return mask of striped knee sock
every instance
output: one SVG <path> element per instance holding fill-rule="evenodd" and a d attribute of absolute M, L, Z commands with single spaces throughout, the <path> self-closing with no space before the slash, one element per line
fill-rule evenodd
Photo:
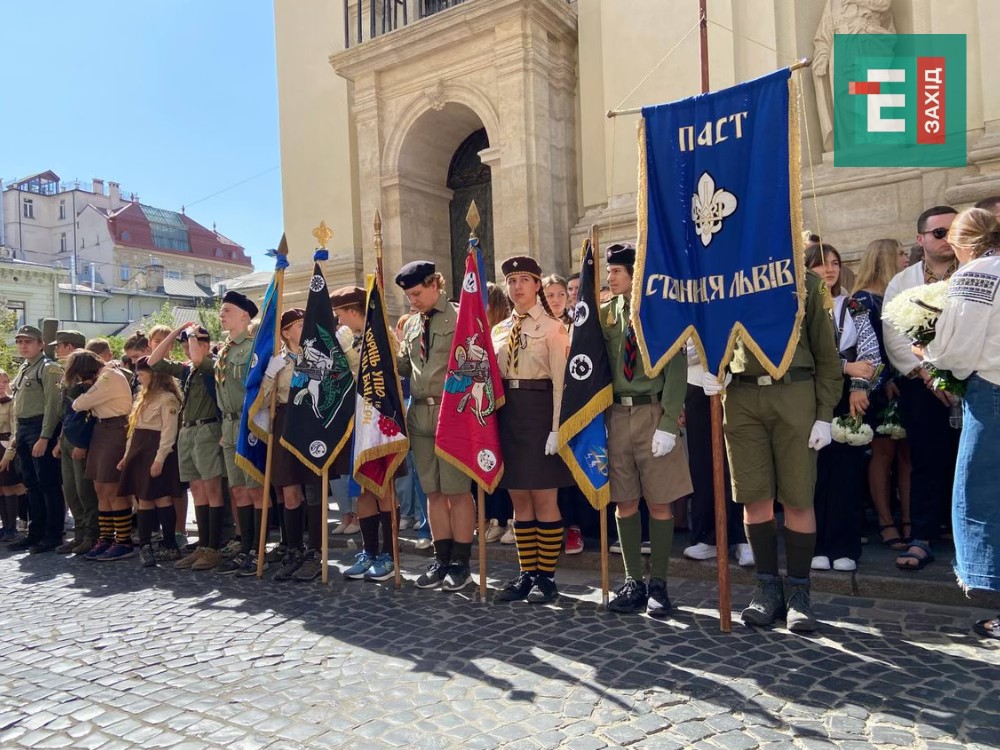
<path fill-rule="evenodd" d="M 536 521 L 537 533 L 537 542 L 538 556 L 537 569 L 540 574 L 550 578 L 554 577 L 557 562 L 563 543 L 564 526 L 562 520 L 545 522 L 541 521 Z"/>
<path fill-rule="evenodd" d="M 521 570 L 530 573 L 535 573 L 538 569 L 537 530 L 535 521 L 519 521 L 515 519 L 514 526 L 516 545 L 519 563 Z"/>
<path fill-rule="evenodd" d="M 99 537 L 100 541 L 111 543 L 115 541 L 115 518 L 112 511 L 98 511 L 98 517 Z"/>
<path fill-rule="evenodd" d="M 132 515 L 131 510 L 122 510 L 112 511 L 114 527 L 114 534 L 116 543 L 130 546 L 133 544 L 132 539 Z"/>

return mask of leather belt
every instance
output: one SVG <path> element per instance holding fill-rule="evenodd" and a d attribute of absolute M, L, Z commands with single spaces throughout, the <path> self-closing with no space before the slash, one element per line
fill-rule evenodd
<path fill-rule="evenodd" d="M 119 416 L 104 418 L 95 417 L 96 421 L 100 423 L 108 424 L 127 423 L 127 417 L 119 415 Z"/>
<path fill-rule="evenodd" d="M 552 389 L 552 381 L 547 379 L 504 379 L 503 384 L 506 389 L 517 390 L 525 390 L 546 391 Z"/>
<path fill-rule="evenodd" d="M 776 379 L 769 375 L 754 376 L 750 376 L 739 374 L 733 375 L 736 382 L 755 385 L 759 387 L 764 387 L 776 384 L 787 384 L 793 382 L 799 382 L 809 380 L 813 378 L 813 372 L 803 369 L 789 370 L 781 379 Z"/>
<path fill-rule="evenodd" d="M 206 418 L 197 420 L 182 422 L 181 425 L 182 428 L 193 427 L 199 426 L 207 424 L 217 423 L 219 419 L 215 417 L 211 418 Z"/>
<path fill-rule="evenodd" d="M 652 404 L 654 401 L 654 396 L 648 395 L 635 395 L 631 396 L 619 395 L 613 395 L 613 403 L 628 407 Z"/>

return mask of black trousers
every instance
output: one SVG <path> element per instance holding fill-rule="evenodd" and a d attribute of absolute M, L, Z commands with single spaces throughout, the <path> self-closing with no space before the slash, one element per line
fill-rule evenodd
<path fill-rule="evenodd" d="M 710 400 L 701 387 L 688 384 L 685 404 L 685 420 L 687 433 L 689 466 L 693 488 L 689 525 L 692 544 L 702 543 L 716 545 L 711 431 Z M 742 507 L 732 501 L 730 472 L 723 443 L 728 541 L 730 545 L 746 542 L 742 516 Z"/>
<path fill-rule="evenodd" d="M 840 558 L 849 558 L 856 561 L 860 558 L 862 550 L 860 539 L 862 526 L 866 460 L 864 447 L 832 442 L 819 451 L 817 462 L 817 475 L 814 501 L 817 529 L 815 555 L 828 557 L 832 560 Z"/>
<path fill-rule="evenodd" d="M 45 454 L 39 458 L 32 458 L 32 448 L 40 436 L 42 417 L 18 421 L 16 438 L 18 466 L 28 495 L 29 513 L 28 541 L 35 544 L 60 544 L 63 539 L 65 508 L 61 485 L 61 461 L 52 456 L 52 452 L 59 439 L 58 433 L 49 440 Z"/>
<path fill-rule="evenodd" d="M 949 409 L 939 401 L 920 378 L 900 380 L 900 409 L 903 426 L 907 431 L 911 453 L 911 537 L 921 540 L 930 540 L 939 537 L 942 523 L 949 518 L 960 431 L 949 426 Z"/>

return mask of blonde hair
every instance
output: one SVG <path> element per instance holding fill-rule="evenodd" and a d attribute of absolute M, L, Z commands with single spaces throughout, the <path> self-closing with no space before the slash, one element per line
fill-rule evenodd
<path fill-rule="evenodd" d="M 870 242 L 861 258 L 856 280 L 851 293 L 863 290 L 871 290 L 883 295 L 889 283 L 896 273 L 897 265 L 897 257 L 902 245 L 898 240 L 885 238 L 874 240 Z"/>
<path fill-rule="evenodd" d="M 963 211 L 953 221 L 947 237 L 949 244 L 953 247 L 967 248 L 973 258 L 977 258 L 992 249 L 1000 248 L 1000 223 L 992 212 L 981 208 L 971 208 Z"/>
<path fill-rule="evenodd" d="M 138 421 L 140 413 L 149 400 L 158 393 L 165 392 L 173 394 L 178 401 L 183 403 L 183 396 L 174 377 L 165 372 L 150 370 L 150 380 L 148 384 L 142 386 L 134 402 L 133 407 L 128 419 L 128 435 L 132 434 Z"/>
<path fill-rule="evenodd" d="M 150 343 L 154 340 L 161 341 L 171 334 L 172 331 L 169 326 L 160 324 L 151 327 L 147 334 L 147 339 Z"/>

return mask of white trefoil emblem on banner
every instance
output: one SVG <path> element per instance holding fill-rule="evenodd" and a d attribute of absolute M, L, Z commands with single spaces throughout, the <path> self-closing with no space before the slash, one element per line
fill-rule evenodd
<path fill-rule="evenodd" d="M 724 219 L 735 212 L 738 202 L 736 196 L 722 188 L 716 189 L 714 178 L 706 172 L 701 175 L 698 184 L 698 192 L 692 196 L 691 216 L 701 240 L 703 246 L 707 247 L 713 239 L 713 235 L 721 230 Z"/>

